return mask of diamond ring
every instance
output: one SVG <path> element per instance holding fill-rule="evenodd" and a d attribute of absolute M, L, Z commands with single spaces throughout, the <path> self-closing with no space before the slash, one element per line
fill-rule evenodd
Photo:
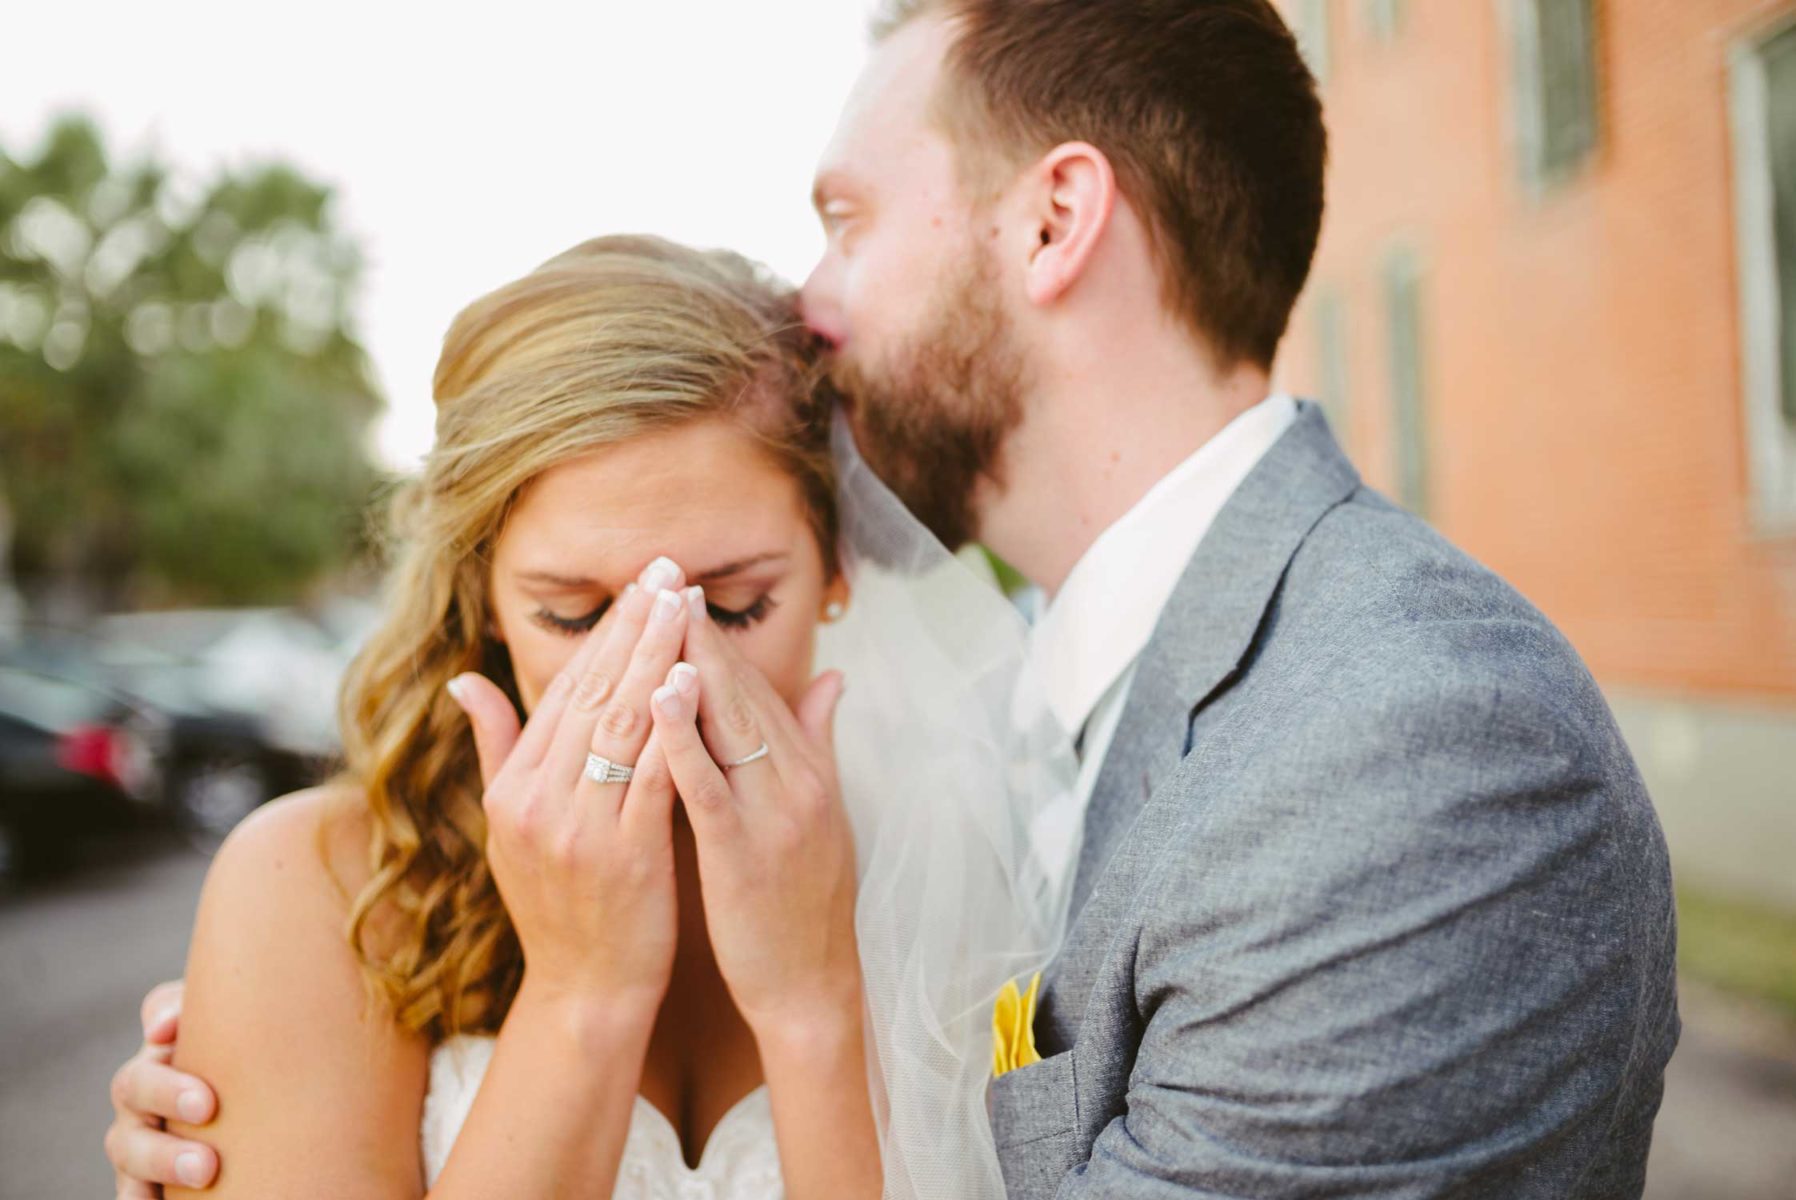
<path fill-rule="evenodd" d="M 589 754 L 583 773 L 584 777 L 598 784 L 626 783 L 632 779 L 635 770 L 632 766 L 616 763 L 595 754 Z"/>

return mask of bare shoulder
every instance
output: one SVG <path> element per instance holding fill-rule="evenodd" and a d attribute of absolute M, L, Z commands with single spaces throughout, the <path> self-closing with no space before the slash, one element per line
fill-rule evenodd
<path fill-rule="evenodd" d="M 273 800 L 255 811 L 234 830 L 217 852 L 206 884 L 209 890 L 216 884 L 232 890 L 248 884 L 246 900 L 261 897 L 290 904 L 306 899 L 353 896 L 368 879 L 366 850 L 371 821 L 353 784 L 334 782 Z"/>
<path fill-rule="evenodd" d="M 358 822 L 355 792 L 339 785 L 314 788 L 270 802 L 242 822 L 219 848 L 204 883 L 189 954 L 186 1001 L 179 1052 L 193 1052 L 194 1045 L 224 1030 L 206 1028 L 202 1019 L 212 1003 L 230 1005 L 233 1030 L 260 1017 L 296 1002 L 320 1013 L 319 1002 L 359 988 L 359 967 L 347 937 L 346 922 L 358 882 L 349 848 Z"/>
<path fill-rule="evenodd" d="M 427 1050 L 417 1038 L 403 1032 L 371 995 L 346 931 L 353 898 L 367 878 L 367 819 L 355 789 L 328 785 L 272 801 L 243 822 L 219 849 L 207 877 L 194 926 L 176 1065 L 211 1081 L 220 1096 L 219 1120 L 199 1134 L 217 1145 L 227 1169 L 220 1182 L 235 1182 L 245 1195 L 280 1195 L 281 1170 L 305 1179 L 304 1147 L 374 1140 L 361 1164 L 402 1179 L 415 1172 L 415 1157 L 403 1149 L 416 1133 L 427 1069 Z"/>

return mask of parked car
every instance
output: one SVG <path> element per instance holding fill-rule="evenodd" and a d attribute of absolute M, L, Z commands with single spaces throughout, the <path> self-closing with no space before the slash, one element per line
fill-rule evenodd
<path fill-rule="evenodd" d="M 273 734 L 269 720 L 261 714 L 218 704 L 199 683 L 204 673 L 187 656 L 150 646 L 108 641 L 95 646 L 95 669 L 103 671 L 116 686 L 163 714 L 169 724 L 168 747 L 164 762 L 161 802 L 175 828 L 201 849 L 210 851 L 247 815 L 269 799 L 313 782 L 322 771 L 320 754 L 285 744 Z"/>
<path fill-rule="evenodd" d="M 326 774 L 339 751 L 335 709 L 339 679 L 372 620 L 372 608 L 346 600 L 313 617 L 288 609 L 192 610 L 114 615 L 97 623 L 98 654 L 118 685 L 168 713 L 175 721 L 167 784 L 168 806 L 179 828 L 203 848 L 213 845 L 250 811 L 272 797 L 315 783 Z"/>
<path fill-rule="evenodd" d="M 243 632 L 285 626 L 279 609 L 247 613 L 181 613 L 105 619 L 82 631 L 30 624 L 0 650 L 0 666 L 114 698 L 157 727 L 154 779 L 140 789 L 146 800 L 194 845 L 209 852 L 251 811 L 275 796 L 309 785 L 324 776 L 336 745 L 293 716 L 330 708 L 335 680 L 283 653 L 281 642 Z M 71 829 L 56 826 L 33 831 L 34 857 L 49 853 Z M 228 686 L 234 675 L 260 675 L 270 692 L 266 697 Z M 21 706 L 28 710 L 45 702 L 28 696 Z M 235 645 L 244 651 L 220 654 Z"/>
<path fill-rule="evenodd" d="M 62 862 L 71 843 L 84 834 L 120 826 L 155 809 L 160 800 L 171 723 L 152 708 L 95 684 L 14 665 L 0 665 L 0 876 L 12 877 L 54 868 Z"/>

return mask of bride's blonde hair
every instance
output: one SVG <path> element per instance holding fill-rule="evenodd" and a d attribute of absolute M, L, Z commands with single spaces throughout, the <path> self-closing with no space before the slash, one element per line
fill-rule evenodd
<path fill-rule="evenodd" d="M 735 420 L 797 481 L 827 562 L 833 567 L 836 530 L 827 440 L 828 398 L 789 289 L 733 253 L 695 251 L 651 237 L 613 237 L 589 241 L 464 309 L 450 328 L 435 375 L 436 441 L 421 477 L 396 496 L 391 515 L 398 553 L 384 621 L 352 665 L 345 681 L 340 713 L 348 782 L 364 796 L 372 818 L 371 879 L 354 899 L 348 935 L 373 990 L 405 1029 L 439 1041 L 458 1032 L 496 1032 L 518 988 L 523 966 L 518 942 L 486 863 L 481 781 L 467 721 L 444 689 L 461 672 L 483 671 L 518 699 L 505 650 L 493 640 L 488 598 L 490 553 L 518 496 L 531 480 L 557 464 L 651 432 L 704 419 Z"/>

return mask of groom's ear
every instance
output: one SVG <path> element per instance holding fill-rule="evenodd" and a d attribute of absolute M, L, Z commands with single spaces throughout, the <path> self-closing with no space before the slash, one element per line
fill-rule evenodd
<path fill-rule="evenodd" d="M 1026 291 L 1031 303 L 1044 306 L 1057 301 L 1084 275 L 1111 220 L 1117 201 L 1116 175 L 1106 154 L 1085 142 L 1068 142 L 1054 148 L 1031 169 L 1032 186 L 1030 202 L 1037 229 L 1027 268 Z"/>

